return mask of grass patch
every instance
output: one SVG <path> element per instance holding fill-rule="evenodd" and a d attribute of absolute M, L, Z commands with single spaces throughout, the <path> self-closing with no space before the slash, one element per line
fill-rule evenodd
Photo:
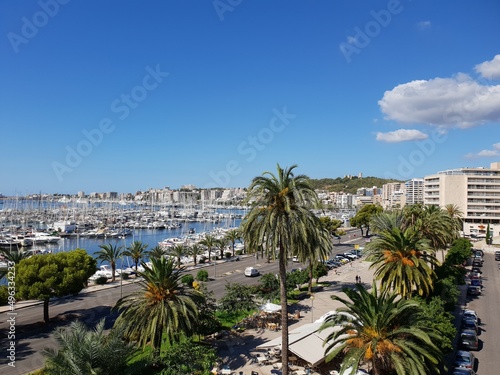
<path fill-rule="evenodd" d="M 223 328 L 228 329 L 230 329 L 239 322 L 243 319 L 251 315 L 257 311 L 255 310 L 249 310 L 251 311 L 233 312 L 220 312 L 220 311 L 216 313 L 216 317 L 220 322 Z"/>

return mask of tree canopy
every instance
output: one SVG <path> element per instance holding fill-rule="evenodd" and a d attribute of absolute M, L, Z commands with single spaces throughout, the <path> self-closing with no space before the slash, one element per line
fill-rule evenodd
<path fill-rule="evenodd" d="M 16 286 L 18 290 L 18 297 L 22 299 L 35 299 L 44 301 L 44 322 L 49 323 L 49 315 L 48 311 L 50 298 L 55 297 L 61 297 L 73 294 L 77 294 L 83 289 L 87 282 L 88 278 L 94 274 L 96 270 L 96 260 L 92 257 L 83 249 L 77 249 L 72 251 L 50 254 L 36 255 L 26 259 L 21 260 L 17 266 L 16 275 Z"/>

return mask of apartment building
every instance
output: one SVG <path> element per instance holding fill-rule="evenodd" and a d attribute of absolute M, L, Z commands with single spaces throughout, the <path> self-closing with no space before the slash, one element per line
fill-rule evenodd
<path fill-rule="evenodd" d="M 382 186 L 382 205 L 384 209 L 399 208 L 403 207 L 402 201 L 404 185 L 400 182 L 395 182 L 391 183 L 387 183 Z"/>
<path fill-rule="evenodd" d="M 403 207 L 406 203 L 406 205 L 420 204 L 425 200 L 423 199 L 424 195 L 424 178 L 414 178 L 409 180 L 404 183 L 404 200 Z"/>
<path fill-rule="evenodd" d="M 424 204 L 444 207 L 449 204 L 458 206 L 463 213 L 464 223 L 463 231 L 466 236 L 479 237 L 485 237 L 488 224 L 490 225 L 490 233 L 494 236 L 500 236 L 500 162 L 491 163 L 490 168 L 480 167 L 464 168 L 442 171 L 424 178 Z"/>

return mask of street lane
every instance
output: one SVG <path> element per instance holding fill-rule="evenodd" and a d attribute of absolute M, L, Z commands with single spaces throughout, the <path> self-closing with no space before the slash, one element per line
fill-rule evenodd
<path fill-rule="evenodd" d="M 67 297 L 51 302 L 49 312 L 51 318 L 60 317 L 65 319 L 60 322 L 47 327 L 41 322 L 43 318 L 43 307 L 41 303 L 28 307 L 16 309 L 16 367 L 9 367 L 7 355 L 0 355 L 0 373 L 7 375 L 22 375 L 43 367 L 43 357 L 41 353 L 44 348 L 57 345 L 51 331 L 57 326 L 66 327 L 72 320 L 80 319 L 90 326 L 94 324 L 100 319 L 106 316 L 108 328 L 116 318 L 116 314 L 111 314 L 111 307 L 115 305 L 121 295 L 125 295 L 137 289 L 137 285 L 132 282 L 120 284 L 116 282 L 116 287 L 105 289 L 90 293 L 83 293 L 77 296 Z M 278 270 L 277 262 L 266 263 L 263 258 L 247 257 L 241 257 L 239 261 L 219 263 L 215 266 L 209 265 L 203 268 L 208 271 L 210 279 L 206 286 L 212 291 L 217 299 L 221 298 L 225 292 L 225 286 L 227 282 L 236 283 L 247 285 L 258 284 L 259 277 L 244 277 L 244 269 L 249 266 L 254 266 L 260 271 L 261 275 L 269 272 L 277 274 Z M 350 251 L 356 243 L 363 245 L 365 240 L 359 237 L 350 237 L 346 235 L 341 239 L 340 244 L 335 245 L 331 255 Z M 9 343 L 7 339 L 8 317 L 6 313 L 2 313 L 0 323 L 0 335 L 3 339 L 0 343 L 0 352 L 7 354 L 9 347 Z M 304 267 L 301 263 L 288 262 L 288 269 Z M 199 269 L 188 271 L 195 276 Z"/>
<path fill-rule="evenodd" d="M 482 295 L 467 302 L 467 307 L 476 311 L 481 319 L 480 350 L 474 352 L 478 361 L 478 374 L 493 374 L 497 373 L 500 361 L 498 357 L 498 353 L 500 345 L 500 320 L 498 316 L 500 309 L 500 271 L 491 249 L 491 252 L 485 252 L 484 257 L 484 263 L 482 268 L 483 274 L 483 286 Z"/>

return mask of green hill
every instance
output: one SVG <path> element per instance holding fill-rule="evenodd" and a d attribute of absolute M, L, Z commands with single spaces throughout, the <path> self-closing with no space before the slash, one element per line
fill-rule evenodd
<path fill-rule="evenodd" d="M 354 194 L 361 188 L 370 188 L 374 186 L 381 188 L 384 184 L 392 182 L 403 182 L 398 180 L 390 179 L 386 179 L 375 177 L 364 177 L 360 178 L 354 176 L 350 177 L 346 177 L 342 178 L 338 177 L 334 179 L 330 178 L 316 179 L 310 179 L 311 184 L 314 189 L 326 190 L 330 192 L 342 192 Z"/>

